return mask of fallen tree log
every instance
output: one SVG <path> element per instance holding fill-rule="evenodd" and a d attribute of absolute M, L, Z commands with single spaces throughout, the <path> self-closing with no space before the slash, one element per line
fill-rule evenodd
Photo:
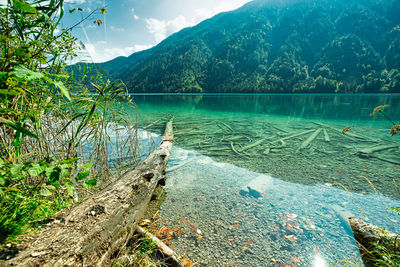
<path fill-rule="evenodd" d="M 355 138 L 359 139 L 359 141 L 363 140 L 367 140 L 371 142 L 379 142 L 379 141 L 370 137 L 364 135 L 362 136 L 349 131 L 344 134 L 342 130 L 330 125 L 325 124 L 320 122 L 312 122 L 315 124 L 323 127 L 332 129 L 333 130 L 346 137 L 352 139 L 350 138 Z"/>
<path fill-rule="evenodd" d="M 123 251 L 127 243 L 134 232 L 146 209 L 154 190 L 158 184 L 163 182 L 166 166 L 173 143 L 173 117 L 167 124 L 162 142 L 157 149 L 153 152 L 135 169 L 126 173 L 119 179 L 98 193 L 69 209 L 57 214 L 58 219 L 37 234 L 35 241 L 23 244 L 24 249 L 14 258 L 4 262 L 11 266 L 113 266 L 113 263 Z"/>
<path fill-rule="evenodd" d="M 380 151 L 387 150 L 395 148 L 397 148 L 400 146 L 397 144 L 391 145 L 383 145 L 371 147 L 365 148 L 359 151 L 358 153 L 367 154 L 369 154 Z"/>
<path fill-rule="evenodd" d="M 323 128 L 324 138 L 326 142 L 330 142 L 331 141 L 328 133 L 326 129 L 327 128 Z"/>
<path fill-rule="evenodd" d="M 319 134 L 322 130 L 322 128 L 319 128 L 302 143 L 298 150 L 300 150 L 306 148 Z"/>
<path fill-rule="evenodd" d="M 294 138 L 300 136 L 304 135 L 308 133 L 316 131 L 313 129 L 305 131 L 304 131 L 300 133 L 295 134 L 285 137 L 279 139 L 272 142 L 269 143 L 271 144 L 277 143 L 279 142 Z"/>
<path fill-rule="evenodd" d="M 392 253 L 398 255 L 400 254 L 400 235 L 393 233 L 382 228 L 365 222 L 357 218 L 353 217 L 349 217 L 348 219 L 356 240 L 359 245 L 360 252 L 363 258 L 364 262 L 366 266 L 375 266 L 376 261 L 385 253 L 391 252 Z M 385 247 L 385 251 L 380 255 L 378 247 Z"/>
<path fill-rule="evenodd" d="M 239 154 L 241 152 L 243 152 L 252 148 L 258 146 L 271 138 L 267 137 L 265 138 L 263 138 L 257 141 L 242 148 L 238 150 Z"/>

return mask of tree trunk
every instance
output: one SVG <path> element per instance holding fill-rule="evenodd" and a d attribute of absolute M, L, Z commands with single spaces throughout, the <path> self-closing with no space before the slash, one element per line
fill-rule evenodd
<path fill-rule="evenodd" d="M 365 222 L 359 219 L 354 217 L 350 217 L 349 222 L 354 234 L 356 240 L 359 245 L 360 252 L 363 258 L 364 262 L 366 266 L 376 266 L 376 260 L 380 259 L 382 255 L 379 251 L 380 251 L 379 246 L 383 246 L 386 250 L 385 253 L 390 252 L 399 254 L 400 250 L 400 236 L 394 233 L 388 231 L 382 228 Z"/>
<path fill-rule="evenodd" d="M 112 266 L 114 261 L 121 253 L 142 217 L 150 200 L 154 190 L 159 182 L 164 179 L 166 166 L 172 146 L 173 136 L 172 118 L 167 124 L 163 139 L 158 148 L 152 153 L 135 169 L 126 173 L 119 179 L 97 194 L 76 205 L 71 208 L 60 213 L 57 217 L 47 228 L 40 231 L 34 241 L 23 245 L 24 249 L 14 258 L 5 263 L 16 266 Z"/>

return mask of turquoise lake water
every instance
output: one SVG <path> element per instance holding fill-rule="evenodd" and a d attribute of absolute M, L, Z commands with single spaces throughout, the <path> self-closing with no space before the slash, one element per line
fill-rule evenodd
<path fill-rule="evenodd" d="M 358 249 L 348 224 L 347 217 L 356 216 L 400 234 L 400 217 L 389 210 L 391 206 L 400 206 L 400 181 L 398 173 L 400 165 L 399 135 L 390 136 L 389 131 L 393 124 L 380 113 L 369 115 L 377 105 L 390 105 L 382 111 L 395 123 L 400 122 L 400 96 L 392 95 L 375 96 L 352 95 L 138 95 L 133 97 L 140 111 L 142 128 L 161 135 L 166 122 L 174 115 L 175 142 L 167 171 L 166 199 L 161 208 L 160 220 L 167 228 L 180 228 L 183 232 L 174 236 L 170 243 L 178 254 L 188 258 L 198 266 L 329 266 L 349 266 L 362 265 Z M 261 198 L 239 193 L 256 179 L 266 181 Z M 346 127 L 353 127 L 344 136 L 341 131 Z"/>

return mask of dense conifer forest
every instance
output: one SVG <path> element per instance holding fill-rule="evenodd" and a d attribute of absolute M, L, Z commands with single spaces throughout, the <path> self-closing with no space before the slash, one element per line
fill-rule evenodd
<path fill-rule="evenodd" d="M 400 92 L 400 0 L 378 1 L 365 0 L 359 1 L 330 0 L 306 1 L 271 1 L 259 0 L 250 3 L 237 10 L 220 14 L 191 28 L 187 28 L 171 36 L 152 49 L 136 53 L 128 57 L 120 57 L 100 65 L 115 78 L 122 78 L 127 84 L 131 92 L 183 93 L 188 92 L 217 93 L 394 93 Z"/>

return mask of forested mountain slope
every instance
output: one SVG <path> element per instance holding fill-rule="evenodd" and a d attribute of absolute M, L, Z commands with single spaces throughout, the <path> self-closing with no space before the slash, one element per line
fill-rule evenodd
<path fill-rule="evenodd" d="M 241 93 L 339 93 L 350 92 L 365 93 L 380 92 L 389 93 L 400 92 L 400 0 L 320 0 L 314 1 L 294 0 L 280 1 L 256 0 L 234 11 L 219 14 L 191 28 L 187 28 L 171 36 L 152 49 L 136 53 L 128 57 L 121 57 L 99 65 L 113 76 L 124 80 L 131 92 L 185 92 L 224 93 L 228 92 Z"/>

